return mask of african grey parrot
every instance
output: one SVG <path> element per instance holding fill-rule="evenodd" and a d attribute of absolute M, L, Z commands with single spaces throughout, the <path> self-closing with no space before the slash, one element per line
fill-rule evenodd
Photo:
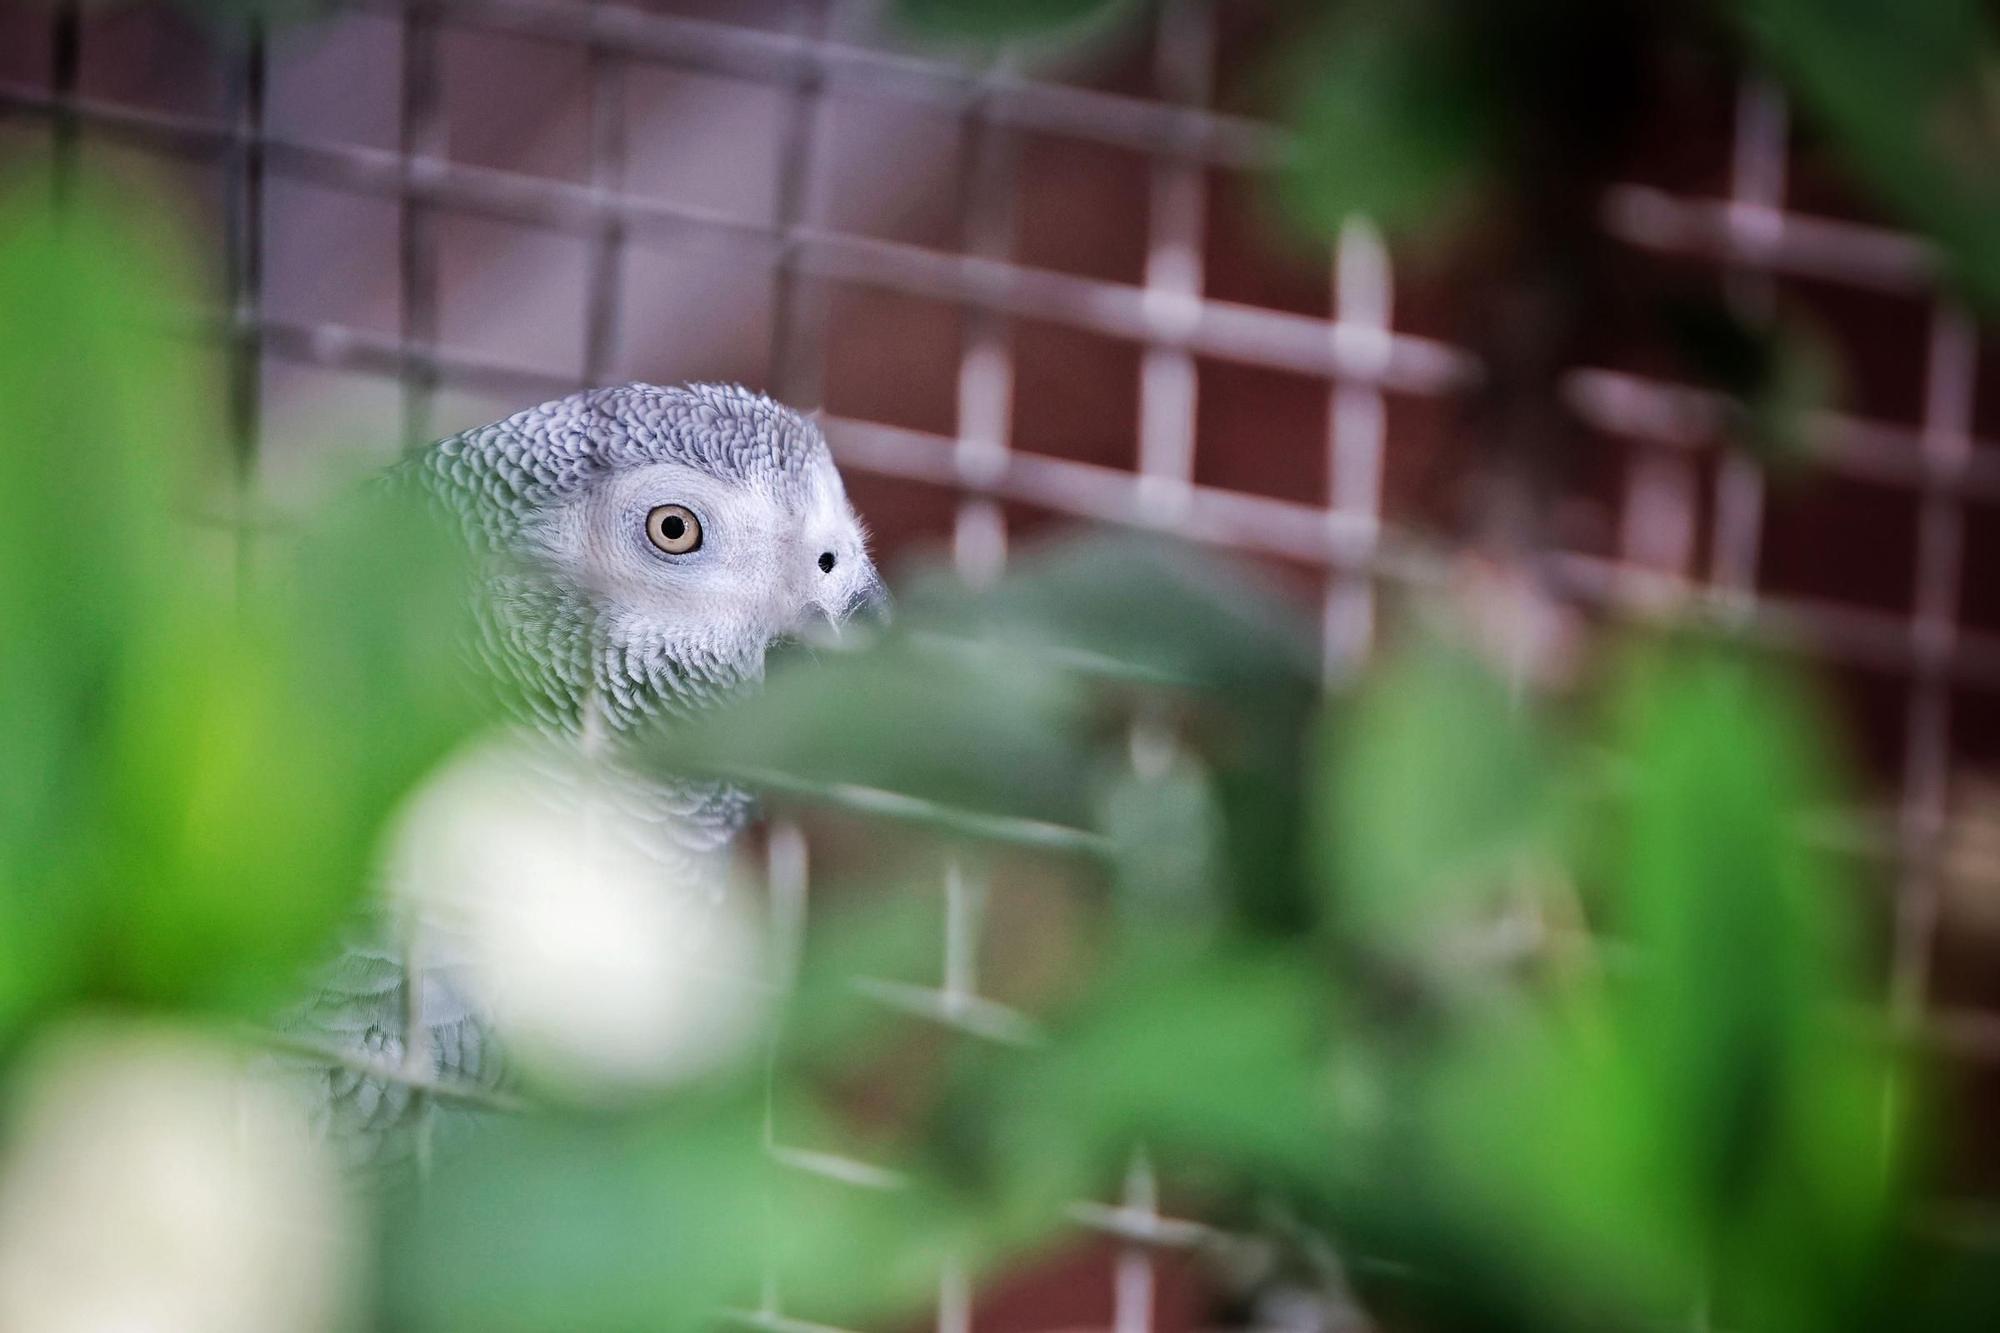
<path fill-rule="evenodd" d="M 752 814 L 750 796 L 727 783 L 642 776 L 619 759 L 620 741 L 646 718 L 698 709 L 761 677 L 768 648 L 789 635 L 881 605 L 884 592 L 824 438 L 812 422 L 766 397 L 728 385 L 656 386 L 638 383 L 570 395 L 440 442 L 398 464 L 391 478 L 433 500 L 469 544 L 480 568 L 476 649 L 499 683 L 518 724 L 548 754 L 553 784 L 578 752 L 612 776 L 620 803 L 644 817 L 664 892 L 694 881 L 719 882 L 716 861 Z M 368 1164 L 405 1155 L 429 1100 L 365 1071 L 370 1064 L 402 1065 L 407 1004 L 404 943 L 377 931 L 349 946 L 289 1025 L 295 1034 L 358 1058 L 301 1062 L 318 1125 L 350 1160 Z M 502 1080 L 498 1048 L 486 1022 L 452 978 L 449 941 L 426 944 L 417 1009 L 428 1034 L 430 1075 L 439 1081 L 491 1086 Z"/>

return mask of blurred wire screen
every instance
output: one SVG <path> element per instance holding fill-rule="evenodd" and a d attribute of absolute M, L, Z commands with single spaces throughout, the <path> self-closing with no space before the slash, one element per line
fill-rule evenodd
<path fill-rule="evenodd" d="M 873 5 L 835 2 L 586 3 L 581 0 L 368 0 L 233 46 L 163 11 L 0 10 L 0 152 L 45 173 L 57 193 L 81 160 L 166 174 L 198 205 L 228 306 L 199 313 L 227 378 L 247 517 L 307 493 L 349 466 L 608 380 L 734 379 L 815 410 L 885 553 L 942 544 L 968 579 L 990 579 L 1014 545 L 1056 519 L 1139 525 L 1268 560 L 1321 619 L 1329 674 L 1368 657 L 1384 590 L 1467 577 L 1443 531 L 1477 440 L 1458 430 L 1455 402 L 1479 366 L 1455 341 L 1456 292 L 1420 265 L 1402 272 L 1365 219 L 1312 248 L 1287 239 L 1253 199 L 1254 176 L 1285 152 L 1230 57 L 1260 34 L 1265 5 L 1179 0 L 1059 64 L 960 63 L 886 35 Z M 1714 618 L 1811 654 L 1853 723 L 1875 800 L 1827 834 L 1894 872 L 1894 900 L 1874 905 L 1889 1004 L 1947 1055 L 1976 1100 L 2000 1096 L 2000 988 L 1986 952 L 1941 927 L 1948 877 L 2000 875 L 1954 837 L 2000 754 L 2000 523 L 2000 365 L 1968 316 L 1936 292 L 1930 251 L 1861 211 L 1769 87 L 1695 79 L 1642 173 L 1601 200 L 1600 225 L 1625 246 L 1630 282 L 1705 285 L 1755 317 L 1803 310 L 1830 336 L 1845 373 L 1844 405 L 1809 422 L 1817 474 L 1794 480 L 1717 447 L 1724 406 L 1607 330 L 1601 357 L 1568 372 L 1567 397 L 1596 445 L 1556 502 L 1537 595 L 1581 625 L 1624 616 Z M 1143 1160 L 1120 1201 L 1078 1204 L 1077 1220 L 1120 1242 L 1104 1310 L 1117 1333 L 1155 1326 L 1153 1250 L 1189 1242 L 1195 1225 L 1161 1218 Z M 953 880 L 936 992 L 887 997 L 1004 1041 L 1016 1016 L 982 997 L 975 966 L 981 886 Z M 794 829 L 771 838 L 775 901 L 802 912 L 808 850 Z M 775 1329 L 812 1327 L 775 1289 L 752 1318 Z M 972 1297 L 947 1281 L 938 1328 L 963 1333 Z M 797 1165 L 872 1185 L 865 1166 L 799 1152 Z M 1991 1145 L 1962 1169 L 2000 1184 Z"/>

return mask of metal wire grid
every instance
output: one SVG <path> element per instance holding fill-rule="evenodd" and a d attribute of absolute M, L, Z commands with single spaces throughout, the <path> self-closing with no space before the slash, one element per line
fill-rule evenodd
<path fill-rule="evenodd" d="M 878 287 L 957 305 L 965 312 L 955 437 L 836 417 L 824 425 L 844 466 L 949 488 L 958 498 L 952 556 L 969 580 L 991 579 L 1007 561 L 1006 501 L 1087 519 L 1175 529 L 1224 546 L 1324 567 L 1324 644 L 1329 675 L 1349 673 L 1371 651 L 1378 579 L 1429 582 L 1446 576 L 1448 558 L 1381 514 L 1388 395 L 1447 396 L 1478 373 L 1460 349 L 1395 329 L 1393 265 L 1374 230 L 1357 218 L 1334 241 L 1331 321 L 1213 299 L 1203 293 L 1204 168 L 1268 166 L 1285 147 L 1272 128 L 1213 111 L 1214 0 L 1169 0 L 1157 11 L 1156 102 L 1037 81 L 1002 61 L 976 69 L 831 38 L 824 7 L 801 0 L 784 32 L 557 0 L 354 0 L 353 8 L 397 14 L 403 27 L 401 134 L 396 151 L 291 140 L 264 127 L 265 44 L 254 21 L 243 28 L 220 120 L 142 110 L 80 95 L 78 9 L 57 14 L 48 89 L 0 84 L 0 110 L 50 120 L 58 198 L 69 189 L 81 128 L 225 165 L 229 307 L 210 327 L 230 348 L 230 420 L 247 506 L 260 442 L 259 366 L 264 356 L 396 378 L 407 441 L 428 441 L 435 393 L 445 384 L 540 396 L 598 382 L 612 363 L 621 331 L 620 252 L 629 239 L 736 246 L 770 267 L 776 286 L 771 383 L 793 402 L 816 403 L 827 282 Z M 1829 412 L 1810 431 L 1823 468 L 1919 495 L 1914 613 L 1906 617 L 1758 589 L 1764 484 L 1754 464 L 1732 456 L 1715 472 L 1710 562 L 1698 573 L 1695 446 L 1711 438 L 1720 403 L 1691 386 L 1583 366 L 1568 378 L 1570 404 L 1589 425 L 1646 445 L 1628 464 L 1616 559 L 1556 550 L 1544 566 L 1552 588 L 1585 604 L 1633 615 L 1714 616 L 1773 642 L 1907 677 L 1907 738 L 1898 806 L 1889 827 L 1858 826 L 1853 840 L 1892 857 L 1900 875 L 1893 941 L 1893 1010 L 1903 1027 L 1961 1055 L 2000 1060 L 2000 1018 L 1926 1005 L 1939 913 L 1938 841 L 1947 813 L 1952 688 L 2000 689 L 2000 636 L 1964 628 L 1957 616 L 1967 502 L 2000 499 L 2000 447 L 1972 433 L 1977 332 L 1963 311 L 1935 297 L 1921 423 L 1915 428 Z M 1931 298 L 1937 261 L 1919 239 L 1787 209 L 1788 126 L 1782 98 L 1754 81 L 1740 90 L 1729 197 L 1707 200 L 1625 185 L 1604 200 L 1603 225 L 1630 245 L 1721 264 L 1739 311 L 1765 316 L 1779 274 Z M 649 200 L 628 191 L 620 78 L 637 61 L 776 84 L 789 94 L 775 221 L 767 226 Z M 828 92 L 915 101 L 962 117 L 969 149 L 958 189 L 961 253 L 819 229 L 803 216 L 819 103 Z M 586 341 L 581 380 L 440 345 L 436 214 L 444 210 L 521 222 L 590 240 Z M 578 185 L 446 160 L 437 43 L 445 23 L 579 44 L 588 51 L 591 106 L 587 184 Z M 396 199 L 401 213 L 400 335 L 269 318 L 260 305 L 263 184 L 270 173 Z M 1008 130 L 1031 129 L 1144 151 L 1151 163 L 1148 251 L 1139 287 L 1022 267 L 1009 257 L 1013 192 Z M 1327 382 L 1331 498 L 1325 507 L 1204 486 L 1193 479 L 1198 355 L 1306 374 Z M 1040 319 L 1141 345 L 1137 473 L 1011 450 L 1011 319 Z M 988 1039 L 1026 1039 L 1028 1020 L 980 996 L 974 966 L 984 892 L 962 865 L 948 877 L 942 977 L 936 989 L 876 986 L 877 997 Z M 1118 1205 L 1079 1203 L 1076 1221 L 1121 1240 L 1113 1322 L 1119 1333 L 1151 1328 L 1154 1248 L 1202 1244 L 1205 1227 L 1160 1215 L 1152 1170 L 1138 1154 Z M 795 826 L 779 825 L 769 847 L 775 933 L 795 948 L 805 928 L 808 847 Z M 868 1189 L 896 1183 L 878 1167 L 785 1145 L 773 1125 L 769 1147 L 778 1161 Z M 950 1272 L 938 1292 L 939 1333 L 967 1333 L 973 1310 L 963 1273 Z M 788 1313 L 775 1283 L 746 1322 L 796 1333 L 819 1328 Z M 856 809 L 891 810 L 901 797 L 850 792 Z M 373 1070 L 427 1087 L 425 1070 Z"/>

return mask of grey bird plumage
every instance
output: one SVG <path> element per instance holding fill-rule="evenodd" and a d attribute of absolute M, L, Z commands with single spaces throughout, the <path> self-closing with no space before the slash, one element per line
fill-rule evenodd
<path fill-rule="evenodd" d="M 720 883 L 718 860 L 753 813 L 748 794 L 721 782 L 643 776 L 622 758 L 626 739 L 646 719 L 700 709 L 760 679 L 770 646 L 817 623 L 838 624 L 884 597 L 865 539 L 820 431 L 809 420 L 766 397 L 730 385 L 629 385 L 573 394 L 441 441 L 398 464 L 392 482 L 427 497 L 463 537 L 480 568 L 475 649 L 524 732 L 545 757 L 552 800 L 582 755 L 629 813 L 641 815 L 665 892 Z M 443 1083 L 498 1086 L 506 1070 L 488 1026 L 455 977 L 452 940 L 438 929 L 422 938 L 416 988 L 403 965 L 411 941 L 379 928 L 363 933 L 329 969 L 291 1026 L 310 1044 L 350 1058 L 297 1061 L 322 1129 L 352 1161 L 377 1162 L 406 1154 L 432 1101 L 373 1069 L 404 1065 L 406 1016 L 420 1013 L 428 1050 L 419 1073 Z"/>

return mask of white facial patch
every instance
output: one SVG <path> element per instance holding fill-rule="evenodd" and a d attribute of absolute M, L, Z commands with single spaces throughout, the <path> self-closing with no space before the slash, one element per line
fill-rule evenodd
<path fill-rule="evenodd" d="M 876 580 L 863 529 L 848 503 L 837 471 L 828 459 L 804 481 L 779 491 L 772 486 L 722 479 L 677 462 L 648 464 L 614 473 L 556 512 L 535 534 L 536 550 L 552 569 L 589 595 L 600 607 L 602 622 L 647 643 L 685 644 L 707 656 L 736 660 L 759 659 L 771 641 L 797 631 L 809 621 L 841 618 Z M 700 521 L 701 543 L 683 555 L 663 552 L 646 534 L 647 515 L 660 505 L 683 505 Z"/>

